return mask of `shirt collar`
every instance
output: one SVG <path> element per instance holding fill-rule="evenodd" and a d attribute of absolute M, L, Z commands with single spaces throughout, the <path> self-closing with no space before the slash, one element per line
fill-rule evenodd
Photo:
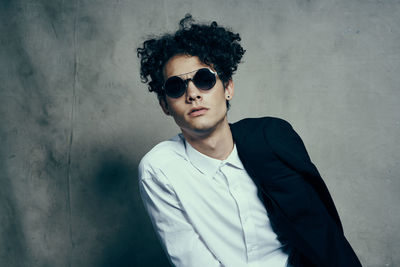
<path fill-rule="evenodd" d="M 215 174 L 222 165 L 227 164 L 240 169 L 245 169 L 239 157 L 237 151 L 235 143 L 234 147 L 228 158 L 224 160 L 220 160 L 212 158 L 198 151 L 194 148 L 185 140 L 186 153 L 188 158 L 192 165 L 202 173 L 210 176 L 214 176 Z"/>
<path fill-rule="evenodd" d="M 234 143 L 234 147 L 231 153 L 228 157 L 224 162 L 225 162 L 239 169 L 244 169 L 244 167 L 239 157 L 236 146 Z"/>

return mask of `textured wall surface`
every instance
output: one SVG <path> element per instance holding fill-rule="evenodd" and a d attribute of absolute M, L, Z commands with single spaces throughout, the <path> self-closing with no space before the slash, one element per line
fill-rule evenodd
<path fill-rule="evenodd" d="M 140 159 L 153 145 L 179 132 L 171 118 L 163 115 L 154 95 L 146 93 L 146 86 L 140 83 L 135 49 L 148 35 L 176 30 L 179 19 L 189 12 L 200 21 L 216 20 L 240 33 L 247 53 L 234 78 L 236 92 L 229 115 L 232 122 L 245 117 L 278 116 L 288 120 L 301 135 L 313 160 L 329 187 L 343 221 L 346 235 L 364 266 L 400 266 L 400 260 L 400 156 L 400 0 L 343 0 L 249 1 L 117 0 L 0 0 L 0 266 L 166 266 L 167 262 L 154 234 L 138 194 L 136 168 Z"/>

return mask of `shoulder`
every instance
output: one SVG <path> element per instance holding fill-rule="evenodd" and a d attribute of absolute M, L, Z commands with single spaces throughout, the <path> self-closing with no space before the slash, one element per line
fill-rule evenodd
<path fill-rule="evenodd" d="M 297 153 L 304 156 L 306 158 L 308 157 L 303 143 L 300 137 L 292 127 L 290 123 L 283 119 L 272 117 L 262 117 L 260 118 L 248 118 L 231 125 L 232 134 L 233 134 L 235 142 L 244 149 L 247 150 L 251 149 L 256 151 L 268 148 L 272 151 L 280 156 L 284 153 L 293 155 Z"/>
<path fill-rule="evenodd" d="M 183 139 L 180 135 L 177 135 L 172 138 L 168 140 L 162 142 L 153 147 L 141 160 L 139 164 L 139 177 L 142 178 L 153 174 L 154 175 L 158 172 L 165 168 L 172 165 L 170 164 L 174 161 L 174 165 L 181 160 L 186 160 L 185 145 Z"/>
<path fill-rule="evenodd" d="M 275 117 L 270 117 L 266 116 L 268 117 L 250 118 L 246 118 L 238 121 L 230 125 L 233 126 L 231 127 L 238 128 L 256 126 L 261 125 L 265 127 L 271 127 L 278 126 L 276 127 L 283 126 L 290 126 L 289 122 L 283 119 Z"/>
<path fill-rule="evenodd" d="M 293 131 L 293 129 L 289 122 L 283 119 L 275 117 L 260 117 L 258 118 L 246 118 L 232 124 L 231 125 L 232 132 L 236 135 L 250 134 L 256 131 L 260 131 L 264 132 L 267 136 L 272 137 L 283 132 L 289 132 Z"/>

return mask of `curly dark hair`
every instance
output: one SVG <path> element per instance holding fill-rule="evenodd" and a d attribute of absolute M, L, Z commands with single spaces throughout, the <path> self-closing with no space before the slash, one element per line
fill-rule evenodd
<path fill-rule="evenodd" d="M 192 56 L 196 56 L 204 63 L 214 68 L 217 72 L 219 77 L 225 86 L 231 78 L 233 73 L 237 70 L 237 66 L 240 62 L 245 51 L 239 43 L 241 39 L 240 35 L 220 26 L 214 20 L 210 25 L 204 24 L 194 24 L 194 20 L 190 14 L 186 14 L 179 24 L 179 29 L 173 34 L 165 34 L 157 38 L 151 38 L 144 42 L 142 47 L 137 48 L 137 55 L 140 60 L 141 65 L 140 72 L 141 79 L 143 83 L 148 83 L 148 88 L 150 92 L 156 92 L 159 99 L 164 98 L 165 94 L 162 88 L 164 82 L 163 69 L 168 60 L 174 56 L 180 54 L 184 54 Z M 230 107 L 228 101 L 226 106 Z"/>

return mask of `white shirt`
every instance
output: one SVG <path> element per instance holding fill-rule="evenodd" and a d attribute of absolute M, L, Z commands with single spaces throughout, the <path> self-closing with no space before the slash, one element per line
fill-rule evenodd
<path fill-rule="evenodd" d="M 144 156 L 139 165 L 139 182 L 142 199 L 164 248 L 169 256 L 172 263 L 177 266 L 233 266 L 265 266 L 280 267 L 287 266 L 288 256 L 283 250 L 283 246 L 272 229 L 264 206 L 258 197 L 256 186 L 244 168 L 240 160 L 235 146 L 228 158 L 222 161 L 207 156 L 194 149 L 180 134 L 169 140 L 156 145 L 153 149 Z"/>

